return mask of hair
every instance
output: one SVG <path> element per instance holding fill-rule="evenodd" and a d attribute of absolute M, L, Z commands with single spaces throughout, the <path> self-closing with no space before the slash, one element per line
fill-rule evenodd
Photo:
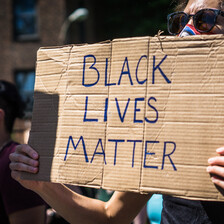
<path fill-rule="evenodd" d="M 186 6 L 187 6 L 188 0 L 176 0 L 178 1 L 174 1 L 176 5 L 175 7 L 175 11 L 183 11 Z"/>
<path fill-rule="evenodd" d="M 183 11 L 187 5 L 188 1 L 189 0 L 175 0 L 173 1 L 176 6 L 175 7 L 175 11 Z M 224 8 L 224 0 L 218 0 L 220 5 L 220 9 L 223 10 Z"/>
<path fill-rule="evenodd" d="M 15 112 L 13 108 L 13 105 L 12 104 L 8 104 L 8 102 L 4 99 L 1 97 L 0 98 L 0 107 L 5 113 L 4 119 L 5 125 L 6 130 L 10 133 L 12 133 L 12 131 L 15 119 L 16 119 Z"/>
<path fill-rule="evenodd" d="M 16 118 L 23 118 L 24 114 L 24 103 L 23 103 L 18 91 L 14 85 L 5 81 L 0 80 L 1 87 L 0 96 L 0 108 L 5 112 L 4 121 L 5 127 L 7 132 L 12 133 L 14 123 Z"/>

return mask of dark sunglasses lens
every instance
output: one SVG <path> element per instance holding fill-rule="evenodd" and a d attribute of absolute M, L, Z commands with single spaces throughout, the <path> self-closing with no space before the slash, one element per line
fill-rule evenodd
<path fill-rule="evenodd" d="M 216 16 L 215 12 L 211 10 L 202 10 L 197 13 L 196 14 L 194 20 L 194 25 L 197 30 L 203 32 L 208 32 L 212 29 L 215 24 Z"/>
<path fill-rule="evenodd" d="M 184 13 L 174 13 L 176 14 L 172 14 L 168 19 L 168 28 L 170 33 L 173 34 L 179 34 L 185 26 L 187 24 L 188 20 L 188 16 Z"/>

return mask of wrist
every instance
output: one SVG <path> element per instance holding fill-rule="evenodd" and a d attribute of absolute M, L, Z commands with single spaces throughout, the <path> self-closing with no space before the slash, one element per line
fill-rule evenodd
<path fill-rule="evenodd" d="M 41 197 L 45 198 L 52 197 L 54 195 L 55 195 L 56 192 L 58 187 L 56 187 L 62 185 L 58 183 L 49 182 L 41 181 L 39 183 L 38 189 L 37 187 L 36 193 L 38 193 Z"/>

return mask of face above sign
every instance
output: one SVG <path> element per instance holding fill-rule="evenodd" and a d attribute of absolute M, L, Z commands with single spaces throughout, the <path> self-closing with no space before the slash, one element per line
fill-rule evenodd
<path fill-rule="evenodd" d="M 198 12 L 199 10 L 204 9 L 215 9 L 224 10 L 224 9 L 220 8 L 220 0 L 189 0 L 187 5 L 185 9 L 184 10 L 185 13 L 190 14 L 194 14 Z M 218 14 L 216 23 L 213 29 L 208 33 L 207 34 L 224 34 L 224 17 Z M 188 23 L 188 24 L 193 25 L 193 19 L 191 18 Z M 207 33 L 203 33 L 205 34 Z"/>

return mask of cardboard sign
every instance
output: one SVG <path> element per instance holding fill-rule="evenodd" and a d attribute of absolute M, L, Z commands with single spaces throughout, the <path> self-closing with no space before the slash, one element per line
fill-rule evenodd
<path fill-rule="evenodd" d="M 42 48 L 38 51 L 32 129 L 30 135 L 29 144 L 40 153 L 40 172 L 27 178 L 99 188 L 146 193 L 151 192 L 167 194 L 195 199 L 210 200 L 224 200 L 212 183 L 206 170 L 208 158 L 216 155 L 215 150 L 224 144 L 224 37 L 219 35 L 180 38 L 172 37 L 147 37 L 120 39 L 116 39 L 110 42 L 79 46 L 75 45 L 47 48 Z"/>

